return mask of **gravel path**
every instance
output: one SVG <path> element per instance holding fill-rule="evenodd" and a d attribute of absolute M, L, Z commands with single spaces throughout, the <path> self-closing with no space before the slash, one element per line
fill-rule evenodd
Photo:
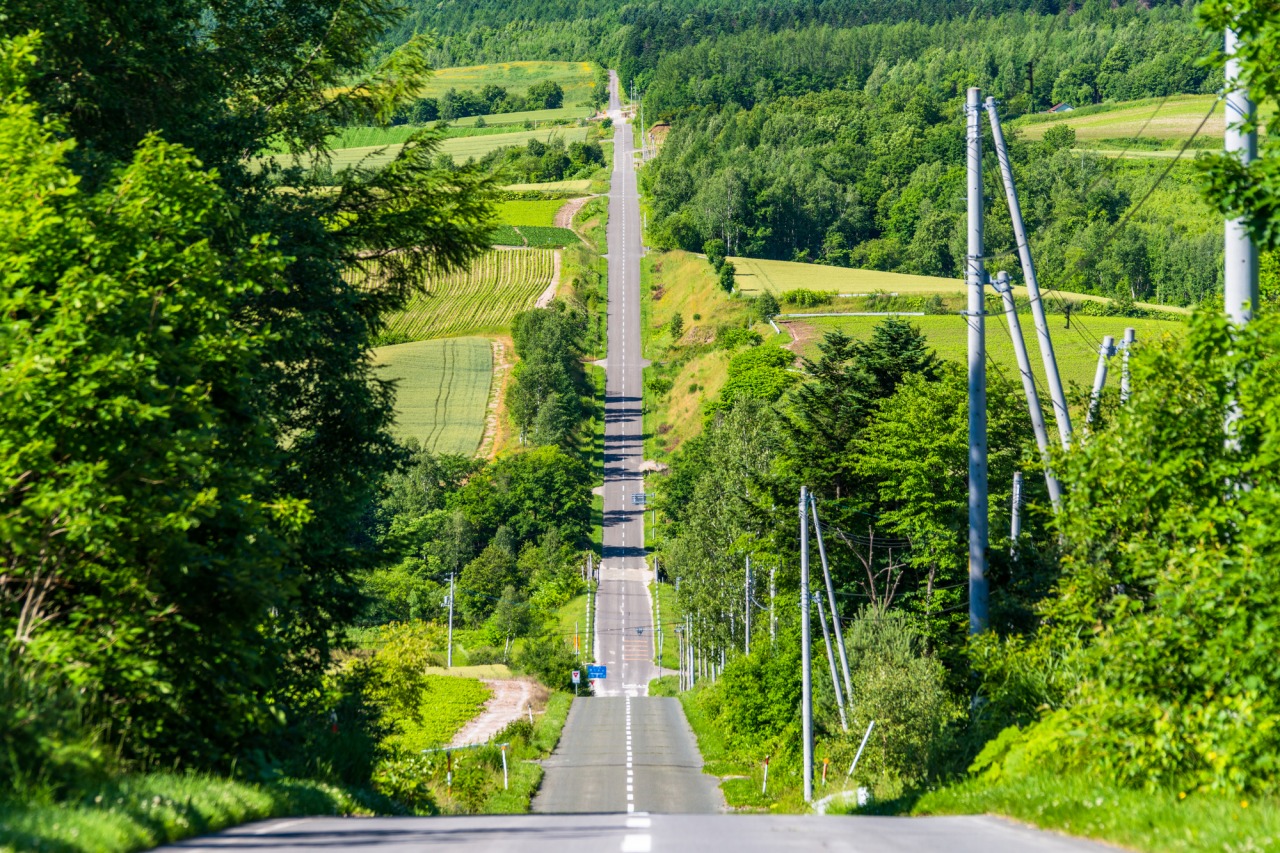
<path fill-rule="evenodd" d="M 450 746 L 457 747 L 486 742 L 514 720 L 528 713 L 526 709 L 534 699 L 534 687 L 528 679 L 482 679 L 493 693 L 481 713 L 461 729 L 455 736 Z"/>

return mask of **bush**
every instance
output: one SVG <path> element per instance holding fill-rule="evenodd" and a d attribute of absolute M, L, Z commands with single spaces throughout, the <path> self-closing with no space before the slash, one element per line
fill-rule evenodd
<path fill-rule="evenodd" d="M 781 311 L 778 301 L 770 291 L 764 291 L 753 300 L 753 306 L 754 312 L 761 322 L 767 322 Z"/>
<path fill-rule="evenodd" d="M 832 300 L 832 294 L 828 292 L 810 290 L 801 288 L 785 291 L 782 295 L 782 302 L 791 306 L 809 308 L 829 304 Z"/>
<path fill-rule="evenodd" d="M 676 312 L 668 323 L 668 330 L 673 341 L 677 341 L 682 337 L 684 329 L 684 323 L 682 315 Z"/>
<path fill-rule="evenodd" d="M 763 337 L 753 330 L 739 327 L 721 327 L 716 333 L 716 345 L 721 348 L 731 350 L 741 346 L 756 346 L 762 343 Z"/>
<path fill-rule="evenodd" d="M 553 634 L 529 640 L 516 658 L 515 664 L 520 671 L 534 675 L 544 684 L 553 689 L 573 690 L 571 675 L 573 670 L 579 668 L 580 662 L 562 638 Z"/>

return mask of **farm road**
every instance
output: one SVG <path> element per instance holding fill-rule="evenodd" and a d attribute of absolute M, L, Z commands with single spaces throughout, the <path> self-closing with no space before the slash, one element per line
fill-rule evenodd
<path fill-rule="evenodd" d="M 535 693 L 541 692 L 545 699 L 545 688 L 540 688 L 529 679 L 482 679 L 483 683 L 490 688 L 492 694 L 481 713 L 457 732 L 450 746 L 457 747 L 486 742 L 509 724 L 527 714 L 527 708 L 534 703 Z"/>

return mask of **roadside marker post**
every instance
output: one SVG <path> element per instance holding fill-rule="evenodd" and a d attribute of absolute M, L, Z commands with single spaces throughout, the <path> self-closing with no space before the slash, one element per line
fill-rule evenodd
<path fill-rule="evenodd" d="M 762 795 L 765 795 L 767 791 L 767 786 L 769 762 L 769 757 L 766 757 L 763 762 L 763 774 Z"/>
<path fill-rule="evenodd" d="M 504 790 L 509 790 L 509 785 L 508 768 L 506 751 L 507 745 L 503 744 L 501 747 L 501 751 L 504 779 Z"/>

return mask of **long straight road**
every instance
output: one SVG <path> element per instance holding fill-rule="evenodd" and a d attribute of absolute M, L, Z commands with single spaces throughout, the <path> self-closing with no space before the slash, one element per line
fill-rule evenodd
<path fill-rule="evenodd" d="M 645 561 L 643 511 L 631 498 L 642 491 L 642 376 L 639 269 L 642 250 L 632 128 L 622 113 L 616 75 L 611 74 L 610 115 L 616 123 L 608 232 L 609 299 L 606 401 L 603 555 L 596 607 L 596 659 L 607 667 L 607 678 L 594 683 L 595 698 L 574 703 L 558 750 L 543 764 L 547 774 L 533 806 L 536 812 L 717 812 L 724 805 L 714 779 L 701 773 L 702 759 L 677 700 L 647 696 L 648 682 L 659 674 L 654 664 L 652 609 L 648 584 L 654 578 Z"/>
<path fill-rule="evenodd" d="M 596 685 L 597 697 L 574 702 L 558 749 L 544 763 L 546 774 L 531 815 L 419 818 L 301 818 L 261 822 L 173 845 L 162 850 L 212 853 L 229 850 L 315 851 L 319 849 L 389 853 L 429 850 L 459 850 L 480 853 L 569 853 L 576 851 L 706 853 L 710 851 L 852 851 L 856 853 L 921 853 L 944 849 L 951 853 L 1082 853 L 1115 849 L 1038 831 L 992 817 L 885 818 L 713 814 L 724 807 L 715 779 L 701 772 L 702 761 L 677 699 L 646 696 L 648 680 L 655 676 L 648 585 L 651 575 L 644 560 L 642 512 L 629 497 L 640 490 L 642 373 L 639 302 L 640 226 L 631 129 L 621 114 L 616 78 L 611 74 L 611 112 L 617 126 L 609 228 L 610 303 L 606 393 L 606 464 L 604 554 L 597 610 L 597 658 L 608 667 L 608 677 Z"/>

